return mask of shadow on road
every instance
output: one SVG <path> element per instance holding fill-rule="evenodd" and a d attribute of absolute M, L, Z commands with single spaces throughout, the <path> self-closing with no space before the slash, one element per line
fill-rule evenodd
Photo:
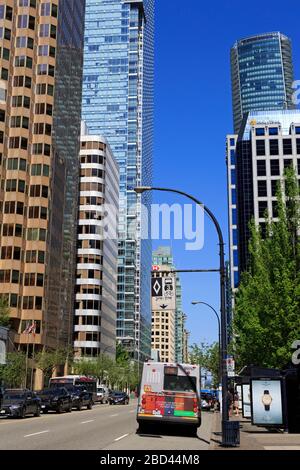
<path fill-rule="evenodd" d="M 198 434 L 195 434 L 195 431 L 187 426 L 186 427 L 180 426 L 163 424 L 157 425 L 151 425 L 149 424 L 145 427 L 137 429 L 136 434 L 141 438 L 145 437 L 150 438 L 148 437 L 155 438 L 163 438 L 163 436 L 170 436 L 195 438 L 207 444 L 211 443 L 204 439 L 199 437 Z"/>

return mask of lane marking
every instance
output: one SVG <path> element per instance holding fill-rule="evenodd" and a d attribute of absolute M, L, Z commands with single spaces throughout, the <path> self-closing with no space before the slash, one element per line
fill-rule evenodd
<path fill-rule="evenodd" d="M 49 433 L 49 430 L 45 430 L 47 431 L 43 431 L 35 433 L 29 434 L 24 436 L 24 438 L 30 437 L 43 434 L 45 433 Z"/>
<path fill-rule="evenodd" d="M 93 419 L 92 420 L 88 420 L 83 422 L 80 423 L 82 424 L 84 424 L 96 421 Z"/>
<path fill-rule="evenodd" d="M 129 412 L 130 413 L 135 413 L 137 411 L 134 409 Z"/>
<path fill-rule="evenodd" d="M 114 414 L 109 417 L 116 417 L 120 415 L 118 414 Z"/>
<path fill-rule="evenodd" d="M 114 440 L 117 441 L 115 442 L 119 441 L 124 438 L 128 436 L 130 434 L 126 434 Z"/>

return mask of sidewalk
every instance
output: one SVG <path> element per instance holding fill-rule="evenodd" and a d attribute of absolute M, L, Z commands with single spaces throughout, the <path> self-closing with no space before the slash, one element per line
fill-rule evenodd
<path fill-rule="evenodd" d="M 238 417 L 234 416 L 231 420 L 240 422 L 240 447 L 233 447 L 225 448 L 220 446 L 221 440 L 221 417 L 220 413 L 215 413 L 212 428 L 210 450 L 300 450 L 300 434 L 289 434 L 285 433 L 281 430 L 264 428 L 251 425 L 251 421 L 243 418 L 242 416 Z"/>

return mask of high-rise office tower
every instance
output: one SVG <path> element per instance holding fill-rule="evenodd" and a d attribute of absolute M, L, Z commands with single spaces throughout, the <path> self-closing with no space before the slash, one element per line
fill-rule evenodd
<path fill-rule="evenodd" d="M 179 275 L 176 275 L 176 293 L 175 324 L 175 358 L 176 362 L 182 363 L 184 355 L 184 336 L 186 316 L 182 310 L 182 290 L 181 283 Z M 175 269 L 172 252 L 170 247 L 166 246 L 162 246 L 153 251 L 152 260 L 153 265 L 161 268 L 161 266 L 166 266 L 170 269 Z"/>
<path fill-rule="evenodd" d="M 82 127 L 80 158 L 80 188 L 78 228 L 77 263 L 76 282 L 75 329 L 74 347 L 76 356 L 95 357 L 102 352 L 115 357 L 116 341 L 117 279 L 117 258 L 118 254 L 117 241 L 117 230 L 119 199 L 119 173 L 118 166 L 104 137 L 89 135 L 83 122 Z"/>
<path fill-rule="evenodd" d="M 176 319 L 176 274 L 171 272 L 173 266 L 169 265 L 160 265 L 158 271 L 158 266 L 154 265 L 152 269 L 152 343 L 151 347 L 152 351 L 158 351 L 161 362 L 178 362 L 176 359 L 176 333 L 175 329 Z"/>
<path fill-rule="evenodd" d="M 79 166 L 78 161 L 80 127 L 83 43 L 84 0 L 6 0 L 0 4 L 1 79 L 0 84 L 0 176 L 1 180 L 0 199 L 0 245 L 1 249 L 0 270 L 0 293 L 8 298 L 11 310 L 11 325 L 15 333 L 14 342 L 20 350 L 31 349 L 34 342 L 36 351 L 45 346 L 51 348 L 65 347 L 72 344 L 73 317 L 72 310 L 75 272 L 77 195 Z M 33 325 L 37 333 L 34 337 L 24 333 L 28 324 Z"/>
<path fill-rule="evenodd" d="M 276 109 L 290 109 L 294 108 L 292 98 L 293 68 L 291 46 L 291 42 L 289 38 L 279 32 L 260 34 L 237 41 L 231 50 L 231 64 L 232 94 L 234 125 L 234 132 L 238 133 L 241 122 L 244 114 L 248 112 L 273 110 Z"/>
<path fill-rule="evenodd" d="M 244 118 L 236 147 L 237 173 L 237 179 L 236 183 L 237 189 L 237 239 L 239 260 L 238 269 L 239 274 L 247 268 L 249 255 L 248 244 L 250 235 L 249 230 L 249 223 L 253 217 L 256 224 L 261 226 L 263 234 L 265 229 L 265 216 L 267 211 L 270 218 L 276 221 L 277 215 L 277 201 L 276 194 L 278 185 L 283 180 L 285 168 L 292 166 L 297 174 L 300 182 L 300 110 L 284 110 L 250 113 Z"/>
<path fill-rule="evenodd" d="M 119 165 L 120 171 L 119 255 L 118 262 L 118 286 L 117 337 L 136 359 L 142 360 L 150 356 L 151 342 L 151 305 L 150 296 L 151 244 L 150 240 L 141 240 L 141 198 L 134 193 L 134 187 L 140 185 L 151 185 L 152 173 L 153 101 L 153 71 L 154 0 L 86 0 L 83 99 L 83 109 L 82 116 L 91 134 L 105 136 Z M 150 200 L 148 195 L 142 198 L 144 204 L 149 205 Z"/>
<path fill-rule="evenodd" d="M 233 290 L 239 286 L 241 269 L 240 262 L 241 254 L 239 248 L 240 231 L 239 227 L 243 217 L 248 220 L 247 210 L 238 199 L 238 193 L 249 194 L 249 187 L 243 186 L 243 182 L 249 186 L 249 180 L 243 178 L 242 169 L 244 163 L 242 155 L 237 156 L 236 147 L 238 136 L 244 118 L 250 112 L 264 112 L 278 110 L 284 110 L 296 108 L 293 102 L 293 69 L 291 45 L 291 40 L 279 32 L 261 34 L 237 41 L 231 50 L 231 66 L 234 133 L 227 136 L 226 147 L 228 194 L 229 224 L 230 258 L 230 270 L 231 286 Z"/>

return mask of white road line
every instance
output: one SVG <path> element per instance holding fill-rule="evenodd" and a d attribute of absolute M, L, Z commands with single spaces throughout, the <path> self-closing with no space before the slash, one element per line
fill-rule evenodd
<path fill-rule="evenodd" d="M 126 434 L 114 440 L 117 441 L 115 442 L 119 441 L 124 438 L 128 436 L 130 434 Z"/>
<path fill-rule="evenodd" d="M 114 414 L 109 417 L 116 417 L 120 415 L 118 414 Z"/>
<path fill-rule="evenodd" d="M 44 431 L 43 431 L 31 434 L 25 435 L 24 438 L 30 437 L 42 434 L 47 433 L 50 431 L 48 430 Z"/>
<path fill-rule="evenodd" d="M 82 424 L 84 424 L 96 421 L 93 419 L 92 420 L 88 420 L 83 422 L 80 423 Z"/>
<path fill-rule="evenodd" d="M 136 412 L 135 408 L 134 410 L 131 410 L 130 413 L 135 413 Z"/>

